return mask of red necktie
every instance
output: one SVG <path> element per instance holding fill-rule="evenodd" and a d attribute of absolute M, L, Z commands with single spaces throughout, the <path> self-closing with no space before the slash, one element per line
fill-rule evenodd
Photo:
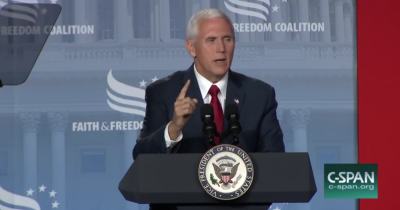
<path fill-rule="evenodd" d="M 213 106 L 214 112 L 214 121 L 216 125 L 217 129 L 218 132 L 222 134 L 223 126 L 223 112 L 221 104 L 218 98 L 218 94 L 220 91 L 220 90 L 216 85 L 212 85 L 209 91 L 209 94 L 212 96 L 210 104 Z M 215 137 L 216 146 L 220 144 L 220 140 L 219 137 Z"/>

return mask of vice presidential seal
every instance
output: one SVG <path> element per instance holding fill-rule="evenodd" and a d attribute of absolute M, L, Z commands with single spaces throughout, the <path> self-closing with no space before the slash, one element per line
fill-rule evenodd
<path fill-rule="evenodd" d="M 198 172 L 199 180 L 202 186 L 208 194 L 217 199 L 222 200 L 233 200 L 245 194 L 252 184 L 254 174 L 254 170 L 252 162 L 248 154 L 238 147 L 231 145 L 219 145 L 212 148 L 205 153 L 202 158 L 199 165 Z"/>

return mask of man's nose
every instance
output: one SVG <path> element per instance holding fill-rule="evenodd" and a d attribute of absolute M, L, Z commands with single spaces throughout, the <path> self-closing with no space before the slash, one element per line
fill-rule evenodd
<path fill-rule="evenodd" d="M 216 45 L 217 49 L 217 52 L 225 52 L 226 49 L 225 44 L 223 41 L 224 40 L 220 40 L 218 41 L 217 42 L 217 47 Z"/>

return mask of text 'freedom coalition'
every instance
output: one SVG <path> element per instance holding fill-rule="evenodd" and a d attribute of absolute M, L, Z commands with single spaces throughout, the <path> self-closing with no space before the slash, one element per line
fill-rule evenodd
<path fill-rule="evenodd" d="M 34 35 L 45 34 L 58 35 L 79 34 L 94 34 L 94 26 L 92 25 L 77 25 L 59 26 L 55 26 L 49 25 L 47 26 L 1 26 L 0 29 L 0 34 L 3 35 Z"/>
<path fill-rule="evenodd" d="M 233 25 L 236 32 L 268 32 L 272 31 L 281 32 L 319 32 L 324 31 L 324 23 L 310 23 L 307 22 L 303 23 L 278 23 L 274 24 L 274 27 L 272 27 L 272 23 L 234 23 Z"/>

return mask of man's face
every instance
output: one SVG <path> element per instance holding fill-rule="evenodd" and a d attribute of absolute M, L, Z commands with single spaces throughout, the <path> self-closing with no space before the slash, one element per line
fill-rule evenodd
<path fill-rule="evenodd" d="M 208 19 L 203 19 L 199 21 L 197 37 L 195 38 L 194 43 L 190 40 L 187 40 L 187 46 L 192 57 L 196 57 L 195 62 L 197 68 L 199 72 L 210 79 L 215 78 L 221 78 L 229 69 L 231 65 L 235 46 L 235 43 L 233 31 L 229 21 L 223 18 L 212 18 Z"/>

